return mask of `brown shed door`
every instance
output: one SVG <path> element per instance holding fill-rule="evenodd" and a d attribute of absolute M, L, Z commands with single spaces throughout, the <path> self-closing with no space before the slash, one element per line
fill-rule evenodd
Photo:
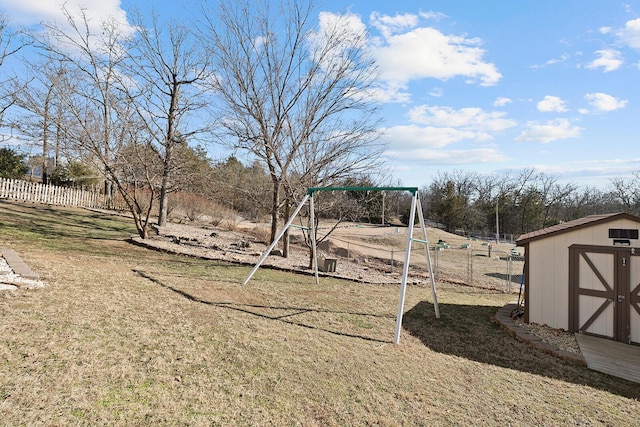
<path fill-rule="evenodd" d="M 636 249 L 630 259 L 631 263 L 630 268 L 630 294 L 629 298 L 630 336 L 630 341 L 633 343 L 640 344 L 640 255 L 640 250 Z"/>
<path fill-rule="evenodd" d="M 570 247 L 570 293 L 569 324 L 572 332 L 580 332 L 609 338 L 625 343 L 640 340 L 640 333 L 637 329 L 640 322 L 640 296 L 640 257 L 631 255 L 631 248 L 618 248 L 575 245 Z"/>

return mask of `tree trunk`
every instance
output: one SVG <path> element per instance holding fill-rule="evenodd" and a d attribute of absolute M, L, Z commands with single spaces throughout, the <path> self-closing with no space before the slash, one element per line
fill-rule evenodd
<path fill-rule="evenodd" d="M 173 152 L 178 136 L 176 127 L 177 123 L 177 113 L 179 100 L 180 88 L 181 83 L 177 80 L 177 75 L 173 72 L 169 81 L 171 92 L 171 96 L 169 109 L 167 117 L 167 123 L 166 138 L 164 144 L 164 151 L 162 182 L 161 184 L 158 222 L 158 226 L 162 227 L 166 226 L 168 213 L 168 195 L 169 191 L 168 187 L 171 183 L 172 165 L 174 158 Z"/>
<path fill-rule="evenodd" d="M 139 235 L 142 239 L 147 239 L 148 237 L 148 228 L 146 223 L 145 223 L 141 225 L 140 225 L 137 230 Z"/>
<path fill-rule="evenodd" d="M 289 242 L 290 244 L 289 235 L 289 229 L 288 229 L 284 231 L 283 240 L 283 256 L 284 258 L 288 258 L 289 254 Z M 290 217 L 291 213 L 291 206 L 289 202 L 288 201 L 285 205 L 285 220 L 288 221 Z"/>
<path fill-rule="evenodd" d="M 43 138 L 42 145 L 43 143 L 42 156 L 42 166 L 41 180 L 42 184 L 47 185 L 49 182 L 49 177 L 47 165 L 49 147 L 48 146 L 49 133 L 48 128 L 49 124 L 48 121 L 49 107 L 48 102 L 48 98 L 45 104 L 45 114 L 43 128 Z"/>
<path fill-rule="evenodd" d="M 279 217 L 280 181 L 276 179 L 273 179 L 273 194 L 272 198 L 271 219 L 271 230 L 270 243 L 273 243 L 276 237 Z"/>
<path fill-rule="evenodd" d="M 113 190 L 111 181 L 107 179 L 105 179 L 104 184 L 104 191 L 105 203 L 108 208 L 113 208 L 113 197 L 112 199 L 113 193 L 112 195 Z"/>
<path fill-rule="evenodd" d="M 160 191 L 159 204 L 158 227 L 165 227 L 167 222 L 168 210 L 168 200 L 167 181 L 165 176 L 163 176 L 161 188 Z"/>
<path fill-rule="evenodd" d="M 309 262 L 308 267 L 311 271 L 313 268 L 313 248 L 309 248 Z"/>

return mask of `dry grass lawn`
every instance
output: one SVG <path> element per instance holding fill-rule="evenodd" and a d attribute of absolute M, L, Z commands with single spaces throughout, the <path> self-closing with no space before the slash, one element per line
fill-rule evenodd
<path fill-rule="evenodd" d="M 441 320 L 434 319 L 429 289 L 415 286 L 408 289 L 401 345 L 392 345 L 399 286 L 379 286 L 325 279 L 317 287 L 312 277 L 261 269 L 247 286 L 240 285 L 250 268 L 152 252 L 124 242 L 134 231 L 127 220 L 84 211 L 2 201 L 0 205 L 0 245 L 14 248 L 48 285 L 41 289 L 0 292 L 0 425 L 294 425 L 319 426 L 378 425 L 634 425 L 640 413 L 640 386 L 577 366 L 530 348 L 514 340 L 490 321 L 490 317 L 513 296 L 487 290 L 439 284 Z"/>

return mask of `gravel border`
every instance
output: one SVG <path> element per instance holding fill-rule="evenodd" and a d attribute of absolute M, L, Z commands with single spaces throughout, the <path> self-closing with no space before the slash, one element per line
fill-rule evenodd
<path fill-rule="evenodd" d="M 539 325 L 535 326 L 528 325 L 519 320 L 514 320 L 511 316 L 518 305 L 514 303 L 510 303 L 499 309 L 495 316 L 491 319 L 506 331 L 520 341 L 524 342 L 537 349 L 583 366 L 587 366 L 586 361 L 579 348 L 573 335 L 565 331 L 561 331 Z M 575 345 L 571 343 L 575 341 Z"/>

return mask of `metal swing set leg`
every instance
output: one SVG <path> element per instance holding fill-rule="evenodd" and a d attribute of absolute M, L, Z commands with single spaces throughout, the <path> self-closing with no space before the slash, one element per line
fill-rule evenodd
<path fill-rule="evenodd" d="M 316 254 L 316 239 L 315 232 L 314 191 L 375 190 L 394 190 L 411 191 L 413 195 L 411 209 L 406 250 L 396 322 L 393 344 L 399 343 L 405 301 L 407 281 L 412 242 L 419 242 L 424 244 L 429 272 L 435 314 L 436 318 L 440 318 L 436 289 L 424 219 L 420 202 L 418 196 L 417 188 L 409 187 L 383 187 L 377 188 L 339 187 L 333 188 L 328 187 L 324 188 L 310 188 L 287 222 L 271 244 L 258 261 L 242 285 L 246 285 L 277 244 L 298 214 L 308 199 L 310 203 L 310 218 L 311 226 L 309 231 L 312 243 L 312 262 L 316 283 L 319 284 L 318 269 Z M 417 208 L 422 234 L 422 239 L 413 239 L 413 231 Z"/>

